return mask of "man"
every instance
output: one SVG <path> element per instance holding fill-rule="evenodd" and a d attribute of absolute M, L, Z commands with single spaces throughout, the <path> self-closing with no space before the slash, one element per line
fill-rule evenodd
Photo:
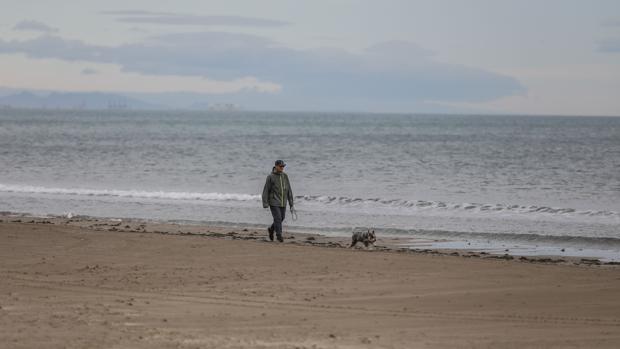
<path fill-rule="evenodd" d="M 284 172 L 284 169 L 286 165 L 283 160 L 276 160 L 271 174 L 267 176 L 266 182 L 263 190 L 262 197 L 263 207 L 265 208 L 269 207 L 273 217 L 273 223 L 268 229 L 270 241 L 273 241 L 275 232 L 278 242 L 283 242 L 282 231 L 282 222 L 285 217 L 286 207 L 286 203 L 288 199 L 292 212 L 293 208 L 293 195 L 288 177 Z"/>

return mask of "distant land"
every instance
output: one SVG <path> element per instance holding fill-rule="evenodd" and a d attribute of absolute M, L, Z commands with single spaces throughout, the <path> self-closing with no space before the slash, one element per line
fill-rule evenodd
<path fill-rule="evenodd" d="M 5 88 L 0 90 L 0 109 L 15 108 L 50 109 L 102 110 L 165 110 L 176 109 L 199 110 L 240 110 L 239 104 L 218 102 L 212 103 L 205 101 L 205 96 L 197 94 L 190 94 L 184 99 L 175 98 L 174 100 L 165 98 L 161 95 L 151 95 L 145 94 L 136 96 L 122 93 L 88 92 L 64 92 L 17 90 Z"/>
<path fill-rule="evenodd" d="M 482 114 L 489 114 L 483 110 L 448 106 L 430 102 L 411 101 L 411 103 L 398 105 L 392 101 L 376 102 L 369 106 L 367 101 L 363 100 L 350 102 L 358 106 L 354 108 L 342 108 L 336 98 L 310 101 L 303 95 L 283 95 L 275 93 L 264 93 L 251 90 L 243 90 L 236 93 L 224 94 L 212 94 L 180 91 L 176 92 L 143 93 L 137 92 L 74 92 L 28 89 L 23 89 L 0 86 L 0 109 L 14 108 L 49 109 L 106 110 L 214 110 L 221 111 L 240 110 L 275 111 L 353 112 L 406 113 L 424 113 L 457 114 L 461 113 Z M 311 102 L 312 107 L 304 109 L 298 107 Z"/>
<path fill-rule="evenodd" d="M 0 97 L 0 107 L 9 108 L 77 109 L 162 109 L 164 106 L 149 103 L 136 99 L 117 94 L 103 93 L 96 92 L 90 93 L 80 93 L 68 92 L 66 93 L 54 92 L 42 94 L 37 94 L 27 91 L 21 92 Z"/>

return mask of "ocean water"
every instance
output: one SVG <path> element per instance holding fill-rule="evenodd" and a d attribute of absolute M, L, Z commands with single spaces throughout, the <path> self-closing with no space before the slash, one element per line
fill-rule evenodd
<path fill-rule="evenodd" d="M 451 115 L 394 115 L 342 113 L 80 111 L 0 109 L 0 211 L 40 214 L 78 214 L 94 216 L 139 218 L 192 223 L 245 224 L 268 224 L 272 216 L 261 206 L 260 193 L 275 159 L 285 159 L 292 184 L 299 218 L 285 221 L 286 228 L 347 236 L 353 228 L 374 228 L 379 234 L 474 244 L 482 249 L 519 248 L 544 251 L 562 250 L 620 260 L 620 118 Z"/>

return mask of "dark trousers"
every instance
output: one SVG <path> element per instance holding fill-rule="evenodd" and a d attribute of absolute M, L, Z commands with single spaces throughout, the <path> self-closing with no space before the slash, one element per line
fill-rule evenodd
<path fill-rule="evenodd" d="M 285 219 L 286 207 L 273 206 L 269 206 L 273 217 L 273 223 L 270 227 L 275 230 L 276 234 L 278 237 L 282 236 L 282 221 Z"/>

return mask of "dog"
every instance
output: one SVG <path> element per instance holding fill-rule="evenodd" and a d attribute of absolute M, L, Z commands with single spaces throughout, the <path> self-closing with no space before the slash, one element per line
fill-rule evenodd
<path fill-rule="evenodd" d="M 372 244 L 374 248 L 374 243 L 376 242 L 376 238 L 374 230 L 372 230 L 372 232 L 369 228 L 367 232 L 360 231 L 352 233 L 352 242 L 349 248 L 353 248 L 357 243 L 358 242 L 360 242 L 365 243 L 364 244 L 367 249 L 369 245 Z"/>

